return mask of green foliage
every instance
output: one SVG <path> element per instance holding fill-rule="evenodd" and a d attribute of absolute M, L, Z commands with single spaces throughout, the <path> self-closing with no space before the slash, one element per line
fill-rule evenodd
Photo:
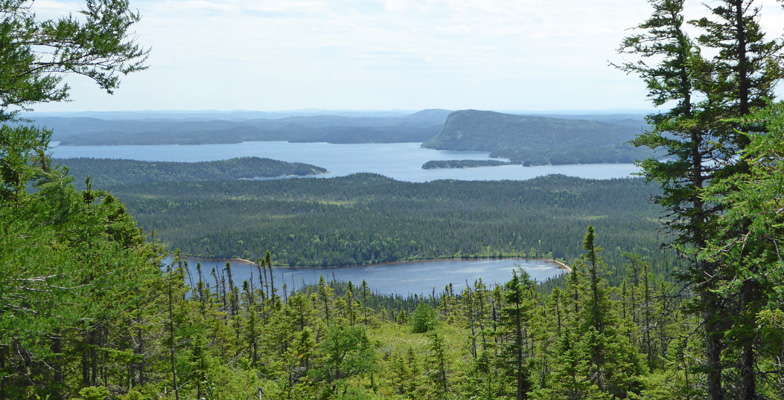
<path fill-rule="evenodd" d="M 337 394 L 340 389 L 345 393 L 347 387 L 345 380 L 354 376 L 370 373 L 375 367 L 375 361 L 374 349 L 363 327 L 328 327 L 325 333 L 325 337 L 318 348 L 322 359 L 312 371 L 312 375 L 315 379 L 326 382 L 325 390 L 326 394 Z"/>
<path fill-rule="evenodd" d="M 0 153 L 0 398 L 161 398 L 349 398 L 515 398 L 557 399 L 781 398 L 784 313 L 780 248 L 784 184 L 784 106 L 779 104 L 751 117 L 742 110 L 755 105 L 777 75 L 745 74 L 719 24 L 698 23 L 714 36 L 699 41 L 721 48 L 718 60 L 706 60 L 681 52 L 691 48 L 678 29 L 681 1 L 655 1 L 656 17 L 641 27 L 654 36 L 640 36 L 631 46 L 660 42 L 665 48 L 634 47 L 636 52 L 661 56 L 669 63 L 664 69 L 633 69 L 649 76 L 653 98 L 679 101 L 678 108 L 661 117 L 652 117 L 653 134 L 640 136 L 640 143 L 665 146 L 675 158 L 645 161 L 649 178 L 665 183 L 659 199 L 672 214 L 680 249 L 700 257 L 683 275 L 695 289 L 701 315 L 685 314 L 681 289 L 656 277 L 669 263 L 653 264 L 663 253 L 647 249 L 661 238 L 651 231 L 660 217 L 643 200 L 654 191 L 638 179 L 597 182 L 558 177 L 516 183 L 470 182 L 399 183 L 371 174 L 329 180 L 270 182 L 207 182 L 118 186 L 113 194 L 90 187 L 80 192 L 70 184 L 72 179 L 46 159 L 49 131 L 3 124 Z M 209 252 L 210 245 L 230 253 L 252 244 L 253 252 L 280 245 L 281 259 L 293 265 L 305 260 L 369 262 L 393 259 L 507 254 L 552 255 L 566 259 L 579 257 L 567 279 L 550 282 L 551 292 L 539 291 L 522 270 L 513 274 L 509 282 L 491 287 L 479 281 L 458 295 L 448 285 L 441 296 L 379 299 L 368 286 L 321 281 L 300 294 L 277 289 L 265 276 L 273 260 L 268 252 L 260 263 L 259 279 L 234 284 L 230 266 L 212 273 L 216 285 L 207 285 L 200 270 L 193 289 L 185 284 L 186 267 L 178 254 L 163 274 L 159 245 L 147 241 L 116 195 L 120 194 L 145 221 L 159 221 L 167 238 Z M 3 60 L 36 66 L 35 46 L 12 41 L 31 36 L 22 28 L 36 26 L 43 39 L 73 36 L 75 62 L 3 88 L 3 119 L 34 102 L 62 99 L 68 92 L 46 73 L 69 71 L 89 75 L 106 89 L 116 86 L 116 74 L 138 68 L 139 49 L 123 41 L 128 25 L 136 20 L 124 1 L 89 1 L 85 26 L 78 22 L 36 23 L 23 1 L 4 1 L 0 40 Z M 94 73 L 85 47 L 103 57 L 101 36 L 119 53 L 118 64 Z M 728 169 L 689 172 L 689 165 L 702 167 L 700 152 L 709 149 L 737 164 Z M 724 105 L 691 104 L 684 96 L 695 89 Z M 752 18 L 744 23 L 755 43 L 764 44 L 754 29 L 755 9 L 746 7 Z M 414 334 L 406 323 L 410 314 L 413 326 L 425 326 L 428 335 Z M 744 80 L 751 82 L 748 99 L 742 101 Z M 726 9 L 714 8 L 717 20 L 727 19 Z M 747 1 L 723 2 L 734 7 L 752 5 Z M 715 120 L 723 111 L 737 119 Z M 54 59 L 69 52 L 55 46 Z M 686 82 L 673 80 L 687 69 Z M 5 77 L 15 64 L 2 64 Z M 237 236 L 249 241 L 234 247 Z M 758 49 L 776 52 L 775 44 Z M 610 251 L 601 252 L 599 237 Z"/>
<path fill-rule="evenodd" d="M 505 286 L 504 299 L 507 305 L 501 309 L 500 327 L 502 334 L 508 337 L 508 342 L 502 349 L 501 362 L 508 375 L 514 380 L 516 388 L 515 393 L 518 400 L 528 397 L 527 393 L 532 390 L 531 368 L 530 361 L 534 356 L 533 320 L 533 309 L 536 303 L 536 293 L 533 288 L 534 284 L 524 270 L 520 269 L 519 271 L 513 271 L 513 277 Z"/>
<path fill-rule="evenodd" d="M 104 387 L 85 387 L 78 392 L 83 400 L 105 400 L 109 395 L 109 390 Z"/>
<path fill-rule="evenodd" d="M 76 74 L 88 77 L 110 93 L 119 86 L 119 76 L 143 69 L 147 52 L 132 40 L 131 26 L 139 20 L 139 15 L 130 10 L 128 1 L 122 0 L 88 1 L 79 18 L 71 15 L 55 20 L 38 20 L 31 7 L 32 1 L 22 0 L 5 0 L 0 3 L 1 20 L 0 25 L 0 80 L 2 87 L 0 94 L 0 122 L 8 121 L 20 110 L 29 110 L 35 103 L 67 100 L 69 87 L 61 82 L 65 74 Z"/>
<path fill-rule="evenodd" d="M 425 333 L 435 328 L 436 320 L 436 314 L 434 309 L 428 303 L 422 302 L 417 305 L 416 309 L 410 318 L 410 321 L 412 332 L 417 333 Z"/>
<path fill-rule="evenodd" d="M 725 334 L 725 341 L 735 357 L 740 358 L 745 365 L 736 372 L 744 383 L 744 390 L 762 391 L 763 387 L 770 385 L 770 396 L 777 397 L 784 395 L 766 376 L 760 376 L 746 370 L 748 364 L 763 366 L 775 370 L 778 377 L 784 370 L 774 366 L 783 349 L 778 343 L 776 335 L 770 336 L 770 327 L 775 325 L 784 307 L 784 276 L 782 269 L 784 262 L 780 250 L 781 239 L 784 235 L 784 202 L 781 195 L 784 189 L 784 169 L 781 162 L 784 157 L 784 105 L 779 103 L 747 118 L 750 122 L 765 125 L 765 133 L 748 133 L 749 143 L 743 155 L 749 166 L 748 172 L 740 172 L 727 178 L 716 181 L 706 192 L 710 199 L 723 206 L 725 211 L 717 221 L 720 228 L 709 241 L 701 257 L 718 265 L 716 290 L 724 297 L 737 302 L 733 319 Z"/>
<path fill-rule="evenodd" d="M 664 149 L 669 157 L 662 159 L 647 159 L 640 163 L 648 180 L 659 182 L 663 190 L 657 200 L 670 215 L 667 225 L 676 235 L 675 246 L 689 261 L 689 266 L 677 276 L 691 287 L 697 296 L 691 310 L 703 317 L 705 390 L 710 399 L 760 397 L 759 353 L 755 348 L 755 318 L 771 286 L 756 279 L 769 261 L 761 257 L 756 246 L 733 246 L 734 241 L 749 234 L 750 217 L 732 220 L 736 202 L 743 205 L 741 183 L 748 177 L 753 161 L 745 157 L 751 139 L 745 132 L 767 132 L 769 128 L 764 118 L 748 119 L 749 115 L 766 106 L 773 95 L 776 83 L 784 76 L 783 41 L 779 39 L 768 40 L 760 25 L 760 9 L 753 0 L 721 0 L 707 6 L 710 14 L 689 22 L 699 30 L 696 44 L 684 33 L 683 0 L 653 0 L 654 15 L 639 27 L 644 33 L 628 37 L 621 50 L 644 57 L 657 57 L 658 65 L 651 66 L 642 61 L 623 65 L 620 69 L 638 74 L 645 80 L 655 104 L 676 103 L 675 107 L 666 112 L 648 116 L 653 128 L 635 139 L 636 145 Z M 767 153 L 765 164 L 778 156 L 774 153 Z M 715 246 L 728 246 L 718 251 Z"/>
<path fill-rule="evenodd" d="M 568 262 L 581 254 L 580 242 L 586 225 L 592 224 L 604 232 L 608 260 L 618 269 L 623 265 L 622 251 L 636 251 L 650 261 L 656 274 L 671 268 L 672 258 L 651 256 L 651 250 L 668 239 L 657 231 L 660 212 L 646 200 L 655 192 L 641 180 L 631 179 L 600 181 L 554 176 L 527 181 L 503 182 L 440 181 L 425 183 L 398 182 L 369 173 L 339 178 L 311 180 L 277 180 L 257 182 L 172 183 L 109 187 L 122 200 L 144 228 L 155 232 L 164 241 L 190 255 L 256 259 L 268 248 L 275 256 L 275 262 L 290 266 L 337 266 L 420 259 L 513 256 L 557 258 Z M 620 279 L 626 274 L 614 270 L 609 279 Z"/>
<path fill-rule="evenodd" d="M 75 190 L 61 171 L 48 167 L 45 158 L 42 162 L 46 169 L 23 163 L 23 168 L 29 168 L 36 180 L 20 185 L 8 185 L 0 210 L 0 263 L 5 271 L 0 282 L 0 306 L 4 315 L 0 322 L 0 351 L 5 352 L 9 362 L 2 366 L 12 396 L 21 396 L 25 388 L 43 386 L 56 392 L 66 385 L 63 369 L 47 367 L 54 362 L 86 348 L 82 362 L 86 372 L 83 377 L 84 385 L 94 386 L 98 377 L 91 366 L 103 360 L 122 360 L 132 357 L 133 350 L 125 345 L 125 338 L 103 334 L 105 328 L 127 318 L 145 297 L 144 290 L 161 274 L 157 263 L 161 254 L 155 246 L 144 243 L 144 237 L 121 203 L 105 192 L 89 190 L 82 192 Z M 36 190 L 26 191 L 30 184 Z M 18 354 L 30 354 L 20 359 Z"/>
<path fill-rule="evenodd" d="M 31 1 L 5 0 L 0 3 L 0 183 L 0 261 L 4 274 L 0 281 L 0 397 L 24 399 L 38 397 L 69 398 L 78 391 L 86 399 L 104 399 L 109 395 L 105 378 L 99 388 L 99 375 L 121 364 L 136 364 L 135 358 L 144 357 L 143 342 L 149 337 L 142 331 L 146 326 L 143 314 L 151 308 L 149 290 L 160 277 L 160 251 L 155 245 L 146 243 L 142 233 L 120 202 L 106 192 L 93 190 L 77 191 L 64 171 L 52 166 L 47 154 L 51 132 L 11 122 L 20 110 L 30 110 L 36 103 L 67 100 L 69 87 L 61 82 L 66 74 L 84 75 L 109 92 L 119 85 L 119 75 L 143 69 L 146 52 L 131 40 L 129 29 L 139 18 L 123 0 L 88 1 L 78 18 L 70 15 L 56 20 L 37 20 Z M 131 344 L 130 331 L 137 331 L 140 343 Z M 83 371 L 79 379 L 72 372 L 78 367 Z M 126 330 L 112 330 L 115 325 L 123 325 Z M 137 376 L 132 366 L 129 375 Z"/>

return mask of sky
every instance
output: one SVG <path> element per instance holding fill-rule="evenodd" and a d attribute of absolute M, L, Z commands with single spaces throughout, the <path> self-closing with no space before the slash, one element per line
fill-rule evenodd
<path fill-rule="evenodd" d="M 123 77 L 121 87 L 111 96 L 100 90 L 85 77 L 66 78 L 72 87 L 71 102 L 38 105 L 36 111 L 244 110 L 275 111 L 313 109 L 334 110 L 366 110 L 477 109 L 503 111 L 651 110 L 643 82 L 608 65 L 626 59 L 616 51 L 622 39 L 651 14 L 648 0 L 130 0 L 143 17 L 135 27 L 134 38 L 150 50 L 149 69 Z M 784 13 L 776 0 L 757 0 L 762 7 L 763 25 L 772 37 L 784 33 Z M 84 2 L 72 0 L 36 0 L 35 6 L 38 17 L 50 18 L 78 10 Z M 687 17 L 707 14 L 701 0 L 687 3 Z"/>

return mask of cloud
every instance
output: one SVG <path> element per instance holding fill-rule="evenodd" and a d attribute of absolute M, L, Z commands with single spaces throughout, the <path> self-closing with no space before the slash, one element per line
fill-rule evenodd
<path fill-rule="evenodd" d="M 132 78 L 135 85 L 147 85 L 132 91 L 154 93 L 164 88 L 175 93 L 164 96 L 147 96 L 126 108 L 288 109 L 293 108 L 383 108 L 458 107 L 519 109 L 536 107 L 559 108 L 559 103 L 574 109 L 576 99 L 583 99 L 586 107 L 646 106 L 643 83 L 607 66 L 609 60 L 618 59 L 615 50 L 629 28 L 643 22 L 650 12 L 648 3 L 617 0 L 377 0 L 132 0 L 132 6 L 138 8 L 144 17 L 136 29 L 140 42 L 151 47 L 150 69 Z M 55 12 L 82 2 L 42 0 L 36 3 Z M 765 11 L 781 9 L 775 0 L 763 0 Z M 581 88 L 592 92 L 578 95 L 575 91 Z"/>

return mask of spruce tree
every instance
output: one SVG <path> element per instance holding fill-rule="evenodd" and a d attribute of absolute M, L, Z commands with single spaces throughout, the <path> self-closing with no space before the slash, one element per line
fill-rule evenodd
<path fill-rule="evenodd" d="M 726 395 L 722 384 L 725 361 L 721 358 L 725 347 L 724 333 L 728 328 L 728 316 L 733 298 L 717 294 L 720 282 L 728 277 L 718 261 L 699 255 L 710 240 L 720 233 L 716 223 L 723 207 L 721 203 L 704 200 L 704 190 L 714 181 L 746 169 L 745 162 L 737 157 L 749 141 L 738 133 L 739 119 L 754 109 L 763 106 L 774 85 L 782 76 L 780 51 L 783 45 L 779 40 L 768 41 L 758 25 L 759 11 L 752 0 L 722 0 L 709 9 L 711 15 L 691 22 L 703 31 L 697 40 L 698 44 L 716 51 L 716 55 L 709 59 L 703 58 L 699 49 L 687 36 L 683 28 L 683 0 L 651 0 L 655 12 L 650 19 L 637 27 L 642 33 L 624 39 L 620 52 L 635 54 L 644 59 L 653 58 L 658 64 L 651 66 L 642 61 L 619 65 L 622 70 L 640 75 L 645 81 L 655 106 L 676 103 L 672 109 L 647 117 L 652 129 L 635 139 L 635 144 L 661 150 L 659 157 L 641 161 L 646 179 L 658 182 L 664 190 L 657 200 L 668 213 L 667 225 L 676 234 L 675 245 L 689 260 L 687 268 L 679 274 L 680 278 L 692 287 L 697 296 L 695 311 L 701 314 L 705 336 L 707 391 L 711 399 L 722 399 Z"/>
<path fill-rule="evenodd" d="M 781 348 L 766 339 L 761 322 L 774 315 L 783 315 L 782 257 L 779 242 L 784 235 L 782 211 L 784 206 L 781 196 L 784 191 L 784 169 L 781 164 L 784 157 L 784 105 L 780 103 L 745 119 L 745 123 L 765 125 L 764 133 L 745 133 L 749 143 L 743 156 L 750 169 L 715 182 L 707 192 L 712 199 L 726 208 L 718 222 L 721 233 L 710 239 L 704 258 L 721 263 L 725 278 L 716 289 L 723 295 L 733 300 L 733 323 L 725 336 L 728 342 L 727 357 L 728 365 L 726 390 L 731 397 L 746 399 L 784 396 L 776 380 L 784 376 L 780 368 L 776 367 Z"/>
<path fill-rule="evenodd" d="M 505 306 L 501 311 L 501 326 L 503 331 L 508 338 L 508 343 L 502 352 L 503 365 L 515 384 L 515 398 L 519 400 L 526 399 L 532 388 L 531 367 L 534 346 L 531 327 L 535 302 L 535 292 L 529 276 L 523 269 L 513 271 L 513 279 L 506 283 L 504 295 Z"/>

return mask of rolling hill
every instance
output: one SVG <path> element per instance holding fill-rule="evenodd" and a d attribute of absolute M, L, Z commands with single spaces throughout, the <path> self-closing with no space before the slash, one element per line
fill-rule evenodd
<path fill-rule="evenodd" d="M 626 163 L 646 157 L 651 153 L 628 144 L 641 130 L 642 122 L 624 119 L 605 122 L 595 120 L 515 115 L 488 111 L 464 110 L 453 112 L 448 116 L 443 128 L 437 136 L 423 144 L 424 147 L 443 150 L 472 151 L 489 151 L 493 157 L 507 158 L 514 162 L 536 165 L 547 164 Z"/>

